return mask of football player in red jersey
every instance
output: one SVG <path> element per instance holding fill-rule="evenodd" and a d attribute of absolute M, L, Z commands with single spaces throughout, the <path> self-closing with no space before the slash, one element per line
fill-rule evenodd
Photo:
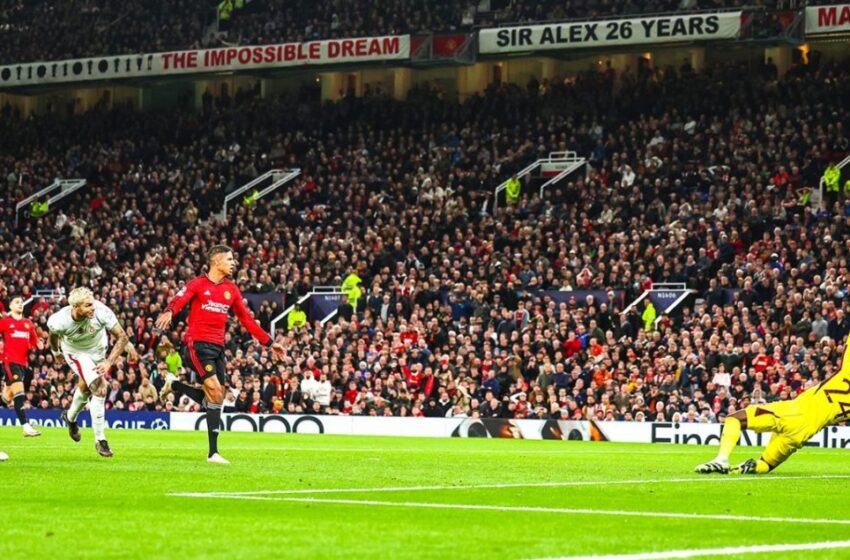
<path fill-rule="evenodd" d="M 2 358 L 4 386 L 3 395 L 4 399 L 13 403 L 19 421 L 23 427 L 24 436 L 34 437 L 42 434 L 33 428 L 28 421 L 24 410 L 25 394 L 29 389 L 34 374 L 29 367 L 29 351 L 38 348 L 42 348 L 42 344 L 38 337 L 34 324 L 30 319 L 23 317 L 23 298 L 18 296 L 13 298 L 10 303 L 10 314 L 0 320 L 0 335 L 4 343 Z"/>
<path fill-rule="evenodd" d="M 228 246 L 216 245 L 209 252 L 209 272 L 190 281 L 179 291 L 156 321 L 156 328 L 167 329 L 174 315 L 180 312 L 183 307 L 191 303 L 187 330 L 184 337 L 186 358 L 183 363 L 189 363 L 194 377 L 202 383 L 202 388 L 186 384 L 169 375 L 161 393 L 164 399 L 173 391 L 177 395 L 184 394 L 205 405 L 209 444 L 208 463 L 228 464 L 218 452 L 217 443 L 224 392 L 226 369 L 224 345 L 229 312 L 232 310 L 240 322 L 260 343 L 269 347 L 278 358 L 284 356 L 284 349 L 271 338 L 251 316 L 243 301 L 240 289 L 229 279 L 235 266 L 234 254 Z"/>

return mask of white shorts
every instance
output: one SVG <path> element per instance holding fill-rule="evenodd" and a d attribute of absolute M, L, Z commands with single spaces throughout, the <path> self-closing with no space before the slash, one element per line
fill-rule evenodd
<path fill-rule="evenodd" d="M 96 364 L 94 357 L 88 354 L 78 353 L 63 353 L 66 361 L 69 365 L 72 371 L 78 375 L 84 380 L 87 386 L 90 386 L 100 375 L 95 368 Z"/>

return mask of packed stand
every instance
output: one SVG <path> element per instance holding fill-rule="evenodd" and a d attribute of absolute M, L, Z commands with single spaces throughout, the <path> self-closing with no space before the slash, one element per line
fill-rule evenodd
<path fill-rule="evenodd" d="M 516 22 L 549 21 L 749 6 L 791 10 L 804 4 L 800 0 L 764 0 L 753 2 L 737 0 L 546 0 L 539 2 L 512 0 L 452 0 L 424 3 L 389 0 L 369 1 L 365 0 L 306 2 L 293 3 L 276 0 L 212 0 L 145 1 L 87 0 L 82 2 L 63 2 L 3 0 L 0 6 L 0 65 L 110 55 L 134 54 L 238 44 L 265 44 L 349 37 L 473 30 L 477 26 Z"/>
<path fill-rule="evenodd" d="M 236 280 L 245 293 L 284 293 L 254 310 L 263 326 L 313 285 L 344 284 L 355 273 L 363 293 L 340 309 L 338 320 L 323 327 L 310 321 L 279 336 L 289 356 L 277 364 L 236 325 L 228 336 L 229 411 L 521 418 L 713 421 L 749 403 L 787 399 L 835 370 L 850 326 L 846 296 L 850 182 L 830 195 L 829 212 L 815 213 L 805 200 L 828 164 L 848 151 L 848 65 L 796 69 L 779 82 L 769 65 L 759 74 L 731 64 L 697 74 L 687 65 L 656 71 L 646 65 L 619 76 L 613 70 L 494 88 L 459 105 L 429 87 L 412 91 L 408 102 L 395 102 L 380 95 L 320 105 L 314 90 L 286 99 L 262 100 L 245 91 L 232 100 L 208 100 L 202 112 L 152 115 L 99 109 L 84 117 L 4 121 L 2 137 L 8 185 L 20 185 L 14 165 L 40 153 L 39 169 L 65 169 L 85 176 L 92 184 L 65 207 L 14 230 L 12 205 L 6 203 L 0 263 L 0 301 L 41 288 L 88 285 L 117 312 L 142 355 L 140 363 L 119 365 L 107 400 L 112 409 L 195 410 L 196 402 L 159 403 L 155 395 L 165 370 L 184 371 L 178 349 L 186 321 L 176 317 L 172 333 L 155 333 L 152 322 L 183 282 L 202 271 L 205 249 L 218 242 L 230 243 L 241 257 Z M 525 183 L 518 202 L 493 212 L 493 187 L 540 155 L 567 148 L 589 156 L 592 169 L 541 198 Z M 296 184 L 254 204 L 233 207 L 223 228 L 210 219 L 226 191 L 274 165 L 296 165 L 305 171 Z M 683 282 L 699 293 L 678 313 L 645 322 L 644 309 L 621 310 L 654 282 Z M 50 353 L 36 352 L 33 358 L 37 373 L 27 400 L 35 408 L 65 407 L 73 385 L 66 368 L 54 368 Z M 614 296 L 610 305 L 584 299 L 560 303 L 538 296 L 538 290 L 599 289 Z M 38 301 L 29 311 L 42 329 L 55 302 Z"/>
<path fill-rule="evenodd" d="M 54 2 L 43 0 L 3 0 L 0 4 L 0 64 L 8 64 L 110 55 L 132 54 L 194 48 L 199 46 L 206 27 L 215 20 L 214 5 L 208 0 L 85 0 L 81 2 Z"/>

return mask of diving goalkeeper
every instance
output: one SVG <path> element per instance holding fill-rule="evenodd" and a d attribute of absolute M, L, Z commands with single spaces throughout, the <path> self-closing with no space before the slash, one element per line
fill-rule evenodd
<path fill-rule="evenodd" d="M 841 369 L 817 385 L 810 388 L 792 400 L 750 406 L 726 418 L 717 456 L 712 461 L 695 466 L 695 472 L 703 474 L 736 472 L 742 474 L 766 474 L 780 465 L 825 426 L 850 420 L 850 337 L 846 343 Z M 730 470 L 729 458 L 739 439 L 743 429 L 749 429 L 758 433 L 771 432 L 770 441 L 759 459 L 750 459 Z"/>

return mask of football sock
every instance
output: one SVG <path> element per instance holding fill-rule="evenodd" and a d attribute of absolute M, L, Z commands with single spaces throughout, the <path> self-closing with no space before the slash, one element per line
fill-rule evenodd
<path fill-rule="evenodd" d="M 756 474 L 766 474 L 770 472 L 771 468 L 769 464 L 762 459 L 760 457 L 756 462 L 756 471 L 755 469 Z"/>
<path fill-rule="evenodd" d="M 96 441 L 101 441 L 105 440 L 105 436 L 104 432 L 105 426 L 105 398 L 103 397 L 93 396 L 91 400 L 91 407 L 92 424 Z"/>
<path fill-rule="evenodd" d="M 175 401 L 182 395 L 186 395 L 199 404 L 203 403 L 204 397 L 204 393 L 202 389 L 196 388 L 179 381 L 173 381 L 171 387 L 175 394 Z"/>
<path fill-rule="evenodd" d="M 14 408 L 18 419 L 22 425 L 28 424 L 27 423 L 26 415 L 24 409 L 24 404 L 26 399 L 23 394 L 18 394 L 14 396 Z"/>
<path fill-rule="evenodd" d="M 76 422 L 78 416 L 85 406 L 88 401 L 88 396 L 86 395 L 77 387 L 75 390 L 73 397 L 72 402 L 68 411 L 68 420 L 72 422 Z"/>
<path fill-rule="evenodd" d="M 217 445 L 217 439 L 218 439 L 222 405 L 215 403 L 207 403 L 207 410 L 206 415 L 209 443 L 209 452 L 208 457 L 210 457 L 218 452 Z"/>
<path fill-rule="evenodd" d="M 728 417 L 725 422 L 724 427 L 720 441 L 719 451 L 717 456 L 717 460 L 722 461 L 729 461 L 730 454 L 734 449 L 740 437 L 741 431 L 741 422 L 736 418 L 732 417 Z"/>

